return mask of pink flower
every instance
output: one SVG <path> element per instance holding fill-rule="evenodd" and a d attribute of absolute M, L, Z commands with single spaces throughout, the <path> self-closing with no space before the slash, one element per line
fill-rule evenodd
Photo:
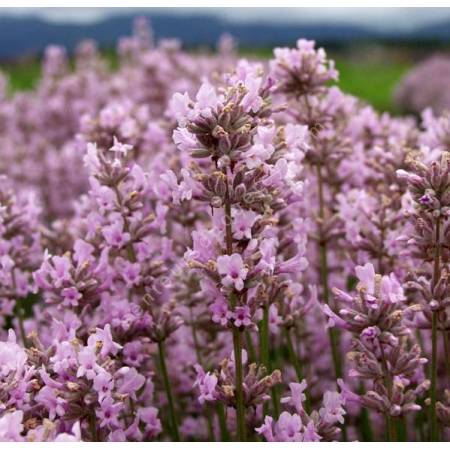
<path fill-rule="evenodd" d="M 355 271 L 356 275 L 361 283 L 366 287 L 368 294 L 373 294 L 375 285 L 375 271 L 373 265 L 370 263 L 368 263 L 363 266 L 356 266 Z"/>
<path fill-rule="evenodd" d="M 259 92 L 261 85 L 262 79 L 249 74 L 245 80 L 245 85 L 247 92 L 242 100 L 242 105 L 243 109 L 247 112 L 251 111 L 256 113 L 263 105 L 263 99 L 259 96 Z"/>
<path fill-rule="evenodd" d="M 78 354 L 78 358 L 79 366 L 77 372 L 77 377 L 87 376 L 85 377 L 90 380 L 94 379 L 97 374 L 101 368 L 97 363 L 95 352 L 93 348 L 88 347 L 84 347 Z"/>
<path fill-rule="evenodd" d="M 250 326 L 252 322 L 251 321 L 250 308 L 246 305 L 242 306 L 240 306 L 235 308 L 233 315 L 234 325 L 237 327 L 248 327 Z"/>
<path fill-rule="evenodd" d="M 117 221 L 112 224 L 103 228 L 102 232 L 105 239 L 108 244 L 113 247 L 121 248 L 125 245 L 130 241 L 131 237 L 129 233 L 123 231 L 123 224 L 121 221 Z"/>
<path fill-rule="evenodd" d="M 302 421 L 299 415 L 295 414 L 291 414 L 285 411 L 286 412 L 282 412 L 275 426 L 275 440 L 282 442 L 298 442 L 303 440 L 302 429 L 303 431 L 303 426 Z"/>
<path fill-rule="evenodd" d="M 281 403 L 288 403 L 295 407 L 295 408 L 299 414 L 303 411 L 303 403 L 306 399 L 306 395 L 304 393 L 307 387 L 307 383 L 305 379 L 300 383 L 291 383 L 289 384 L 291 395 L 281 399 Z"/>
<path fill-rule="evenodd" d="M 234 286 L 235 290 L 241 291 L 244 286 L 244 282 L 246 278 L 248 271 L 244 266 L 242 259 L 240 255 L 235 253 L 231 255 L 224 255 L 217 258 L 217 266 L 219 274 L 222 276 L 222 281 L 225 286 L 229 287 Z"/>
<path fill-rule="evenodd" d="M 107 324 L 103 329 L 97 327 L 95 333 L 88 337 L 88 347 L 95 348 L 97 342 L 101 342 L 101 349 L 99 354 L 102 358 L 106 358 L 109 355 L 116 355 L 118 351 L 123 347 L 112 340 L 111 325 Z"/>
<path fill-rule="evenodd" d="M 252 237 L 251 228 L 259 218 L 261 216 L 250 210 L 240 210 L 236 212 L 233 218 L 233 236 L 237 239 L 251 239 Z"/>
<path fill-rule="evenodd" d="M 61 292 L 64 300 L 63 301 L 63 305 L 75 307 L 78 306 L 78 300 L 82 298 L 82 294 L 75 288 L 73 287 L 69 287 L 71 288 L 64 288 Z"/>
<path fill-rule="evenodd" d="M 82 440 L 81 435 L 81 431 L 80 422 L 78 421 L 72 426 L 71 433 L 61 433 L 56 436 L 54 440 L 56 442 L 81 442 Z"/>
<path fill-rule="evenodd" d="M 268 416 L 266 416 L 263 425 L 260 427 L 255 429 L 255 431 L 259 434 L 263 435 L 265 439 L 269 442 L 274 442 L 275 440 L 273 433 L 273 423 L 274 421 L 272 417 Z"/>
<path fill-rule="evenodd" d="M 106 396 L 102 401 L 100 405 L 100 410 L 96 410 L 96 415 L 100 421 L 99 426 L 102 428 L 108 427 L 109 428 L 116 428 L 120 427 L 119 420 L 118 422 L 119 413 L 123 408 L 123 403 L 117 402 L 115 404 L 111 396 Z"/>
<path fill-rule="evenodd" d="M 143 408 L 139 408 L 137 415 L 138 415 L 139 419 L 144 425 L 145 432 L 148 438 L 152 438 L 156 436 L 160 433 L 162 429 L 161 422 L 158 417 L 158 410 L 153 407 L 147 407 Z"/>
<path fill-rule="evenodd" d="M 179 183 L 175 174 L 172 170 L 169 170 L 159 176 L 161 180 L 166 186 L 171 195 L 172 195 L 173 203 L 177 205 L 184 200 L 190 200 L 192 197 L 192 191 L 189 187 L 185 180 Z M 188 176 L 188 171 L 183 169 L 182 173 L 185 178 Z"/>
<path fill-rule="evenodd" d="M 216 92 L 214 88 L 211 84 L 207 83 L 203 83 L 199 89 L 196 95 L 196 102 L 197 100 L 196 106 L 201 112 L 206 113 L 211 109 L 215 108 L 218 103 L 218 98 Z"/>
<path fill-rule="evenodd" d="M 179 128 L 173 131 L 173 139 L 178 149 L 183 152 L 189 152 L 193 150 L 198 147 L 198 143 L 193 134 L 189 132 L 186 128 Z"/>
<path fill-rule="evenodd" d="M 8 333 L 8 340 L 5 342 L 0 342 L 0 376 L 5 377 L 12 373 L 16 372 L 20 373 L 24 370 L 25 364 L 27 360 L 27 355 L 23 347 L 17 344 L 16 340 L 16 336 L 12 328 Z"/>
<path fill-rule="evenodd" d="M 140 271 L 141 271 L 141 267 L 140 263 L 132 263 L 128 261 L 124 261 L 121 270 L 121 275 L 125 281 L 127 286 L 131 287 L 139 284 L 141 280 Z"/>
<path fill-rule="evenodd" d="M 36 396 L 36 401 L 43 405 L 47 409 L 49 416 L 49 420 L 54 420 L 57 416 L 61 417 L 65 414 L 66 400 L 61 397 L 57 390 L 53 389 L 48 386 L 44 386 L 38 393 Z"/>
<path fill-rule="evenodd" d="M 180 125 L 184 125 L 184 118 L 189 115 L 189 105 L 191 101 L 187 92 L 183 93 L 185 94 L 177 93 L 174 94 L 169 102 L 169 106 L 168 110 L 169 114 L 177 120 Z"/>
<path fill-rule="evenodd" d="M 74 244 L 74 260 L 79 264 L 81 264 L 87 261 L 92 261 L 93 259 L 92 254 L 94 251 L 94 247 L 90 244 L 81 239 L 77 239 Z"/>
<path fill-rule="evenodd" d="M 93 388 L 98 394 L 100 401 L 104 397 L 110 393 L 114 386 L 114 383 L 111 374 L 106 371 L 102 371 L 96 375 L 93 381 Z"/>
<path fill-rule="evenodd" d="M 114 135 L 113 141 L 113 145 L 109 150 L 116 153 L 126 156 L 129 150 L 130 151 L 133 147 L 134 146 L 127 144 L 123 144 L 119 142 L 115 136 Z"/>
<path fill-rule="evenodd" d="M 201 405 L 207 401 L 212 401 L 216 400 L 217 396 L 216 388 L 218 380 L 216 376 L 209 373 L 205 373 L 203 369 L 200 365 L 196 364 L 195 369 L 197 373 L 197 377 L 193 387 L 199 387 L 200 393 L 198 400 Z"/>
<path fill-rule="evenodd" d="M 16 442 L 24 440 L 21 434 L 24 428 L 22 423 L 23 419 L 23 411 L 16 411 L 12 412 L 8 412 L 0 417 L 0 442 Z"/>
<path fill-rule="evenodd" d="M 210 311 L 212 312 L 212 318 L 213 322 L 218 323 L 223 326 L 226 326 L 229 320 L 232 316 L 231 310 L 230 312 L 226 301 L 223 297 L 218 297 L 210 307 Z"/>
<path fill-rule="evenodd" d="M 338 422 L 342 424 L 344 423 L 344 416 L 346 412 L 342 407 L 344 401 L 341 395 L 337 392 L 326 391 L 324 395 L 323 400 L 324 407 L 319 410 L 319 414 L 326 423 L 331 424 Z"/>
<path fill-rule="evenodd" d="M 60 287 L 64 281 L 68 281 L 71 280 L 70 270 L 72 266 L 70 261 L 67 256 L 53 256 L 52 258 L 53 268 L 52 273 L 56 287 Z"/>
<path fill-rule="evenodd" d="M 127 394 L 132 398 L 136 398 L 136 393 L 145 383 L 145 378 L 142 374 L 138 373 L 136 369 L 127 367 L 122 367 L 116 374 L 121 378 L 118 382 L 118 392 L 121 394 Z"/>

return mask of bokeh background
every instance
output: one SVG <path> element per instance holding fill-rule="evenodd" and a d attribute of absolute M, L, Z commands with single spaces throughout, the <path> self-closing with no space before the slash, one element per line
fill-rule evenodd
<path fill-rule="evenodd" d="M 370 102 L 377 109 L 394 113 L 407 112 L 418 113 L 425 107 L 430 106 L 440 113 L 450 104 L 450 8 L 145 8 L 0 8 L 0 71 L 6 72 L 10 79 L 10 91 L 32 89 L 40 75 L 40 59 L 47 44 L 57 44 L 66 47 L 70 54 L 78 43 L 85 38 L 95 39 L 114 67 L 114 48 L 119 38 L 129 34 L 135 17 L 144 16 L 150 20 L 156 40 L 169 37 L 179 39 L 188 51 L 213 51 L 222 35 L 229 34 L 236 40 L 240 54 L 247 56 L 270 57 L 273 46 L 294 46 L 297 39 L 301 37 L 312 39 L 325 48 L 335 61 L 340 74 L 340 88 Z"/>

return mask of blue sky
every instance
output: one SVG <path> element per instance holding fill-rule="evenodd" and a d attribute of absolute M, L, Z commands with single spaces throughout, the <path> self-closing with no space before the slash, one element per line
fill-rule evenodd
<path fill-rule="evenodd" d="M 212 14 L 234 22 L 244 22 L 261 21 L 265 22 L 326 23 L 349 23 L 372 27 L 380 30 L 399 29 L 408 30 L 438 21 L 450 19 L 450 8 L 309 8 L 158 8 L 169 14 Z M 48 21 L 85 23 L 98 21 L 109 15 L 139 13 L 143 8 L 4 8 L 0 8 L 0 15 L 8 15 L 25 16 L 29 15 L 38 16 Z M 153 10 L 148 8 L 147 13 Z"/>

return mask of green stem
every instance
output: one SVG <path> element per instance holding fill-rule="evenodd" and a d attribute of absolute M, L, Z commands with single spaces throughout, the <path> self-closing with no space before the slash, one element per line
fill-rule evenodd
<path fill-rule="evenodd" d="M 260 347 L 260 364 L 265 367 L 268 372 L 270 370 L 269 349 L 269 309 L 267 304 L 265 303 L 262 308 L 263 312 L 263 317 L 259 327 Z M 263 406 L 263 416 L 265 417 L 269 412 L 269 406 L 266 401 Z"/>
<path fill-rule="evenodd" d="M 242 339 L 242 331 L 233 326 L 233 341 L 235 364 L 236 409 L 237 429 L 237 436 L 239 441 L 244 442 L 246 439 L 246 428 L 243 383 L 242 348 L 243 350 Z M 225 224 L 226 246 L 227 254 L 231 255 L 233 251 L 232 220 L 231 205 L 229 193 L 228 178 L 225 170 L 223 171 L 226 181 L 226 187 L 224 207 L 225 207 Z M 234 293 L 231 293 L 229 299 L 230 305 L 233 309 L 236 305 L 236 297 Z"/>
<path fill-rule="evenodd" d="M 90 414 L 89 412 L 89 427 L 91 435 L 92 441 L 93 442 L 99 442 L 97 430 L 96 416 L 95 412 L 91 412 Z"/>
<path fill-rule="evenodd" d="M 430 405 L 430 442 L 436 442 L 438 437 L 437 420 L 436 412 L 437 386 L 437 312 L 433 310 L 432 317 L 432 351 L 431 370 Z"/>
<path fill-rule="evenodd" d="M 328 264 L 327 243 L 323 236 L 322 227 L 325 216 L 325 208 L 323 188 L 323 181 L 321 164 L 317 164 L 317 175 L 319 204 L 319 249 L 320 271 L 321 281 L 323 292 L 323 299 L 326 304 L 329 304 L 330 300 L 330 296 L 328 274 L 329 269 Z M 335 374 L 336 379 L 342 378 L 342 372 L 341 359 L 339 349 L 339 341 L 337 331 L 333 328 L 329 328 L 328 331 L 331 349 L 332 353 L 332 357 Z"/>
<path fill-rule="evenodd" d="M 173 397 L 170 383 L 167 370 L 165 359 L 165 354 L 164 345 L 163 341 L 158 341 L 158 349 L 159 361 L 164 384 L 165 389 L 169 406 L 169 411 L 171 426 L 171 431 L 172 437 L 174 441 L 180 441 L 180 437 L 178 427 L 178 423 L 175 411 Z"/>
<path fill-rule="evenodd" d="M 407 440 L 407 425 L 406 418 L 404 415 L 403 417 L 399 417 L 395 422 L 396 427 L 396 431 L 397 441 L 400 442 L 406 442 Z"/>
<path fill-rule="evenodd" d="M 217 406 L 217 412 L 219 420 L 219 425 L 221 433 L 221 441 L 224 442 L 229 442 L 230 440 L 230 436 L 228 430 L 226 421 L 226 417 L 224 407 L 222 403 L 218 403 Z"/>
<path fill-rule="evenodd" d="M 298 381 L 300 382 L 304 379 L 303 370 L 301 363 L 294 349 L 294 348 L 289 328 L 285 328 L 284 331 L 287 347 L 290 361 L 295 370 L 297 377 Z"/>
<path fill-rule="evenodd" d="M 243 391 L 243 376 L 242 353 L 242 332 L 234 326 L 233 328 L 233 334 L 234 356 L 235 362 L 236 384 L 236 399 L 237 421 L 237 433 L 238 441 L 242 442 L 246 442 L 246 433 L 245 410 Z"/>
<path fill-rule="evenodd" d="M 255 350 L 253 343 L 252 336 L 249 330 L 247 328 L 245 331 L 245 335 L 249 360 L 253 362 L 257 362 L 257 358 Z"/>
<path fill-rule="evenodd" d="M 206 414 L 208 433 L 208 438 L 210 442 L 214 442 L 215 440 L 214 429 L 212 419 L 212 415 L 213 411 L 210 405 L 206 404 L 205 408 L 206 410 Z"/>
<path fill-rule="evenodd" d="M 263 317 L 260 326 L 260 363 L 269 371 L 269 309 L 267 304 L 264 304 L 262 308 L 263 312 Z"/>
<path fill-rule="evenodd" d="M 361 410 L 361 412 L 357 422 L 361 425 L 357 428 L 359 428 L 361 436 L 363 442 L 373 442 L 373 432 L 369 412 L 367 408 L 363 407 Z M 361 379 L 358 390 L 359 395 L 363 395 L 365 391 L 364 384 Z"/>
<path fill-rule="evenodd" d="M 393 419 L 389 413 L 385 413 L 386 425 L 387 436 L 387 440 L 390 442 L 394 442 L 393 427 Z"/>

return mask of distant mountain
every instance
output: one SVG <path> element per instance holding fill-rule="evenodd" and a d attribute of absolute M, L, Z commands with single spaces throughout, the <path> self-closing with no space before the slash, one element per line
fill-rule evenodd
<path fill-rule="evenodd" d="M 168 37 L 178 38 L 188 47 L 203 45 L 213 46 L 224 32 L 232 34 L 242 47 L 268 47 L 276 45 L 291 45 L 300 37 L 317 40 L 320 44 L 342 44 L 359 41 L 392 39 L 413 40 L 426 40 L 435 39 L 443 41 L 450 41 L 450 26 L 446 24 L 424 27 L 413 33 L 392 32 L 383 34 L 367 28 L 352 25 L 304 24 L 233 23 L 224 21 L 212 16 L 175 16 L 160 14 L 153 14 L 148 16 L 157 39 Z M 101 47 L 112 47 L 120 36 L 130 35 L 134 16 L 128 15 L 111 17 L 96 23 L 82 25 L 78 24 L 61 24 L 46 22 L 37 18 L 0 17 L 0 59 L 13 58 L 18 56 L 39 53 L 49 44 L 59 44 L 71 51 L 80 40 L 87 38 L 95 39 Z"/>
<path fill-rule="evenodd" d="M 444 42 L 450 42 L 450 21 L 445 21 L 443 22 L 435 23 L 431 25 L 425 26 L 417 30 L 413 33 L 411 37 L 417 40 L 422 40 L 420 39 L 428 40 L 432 40 Z"/>

